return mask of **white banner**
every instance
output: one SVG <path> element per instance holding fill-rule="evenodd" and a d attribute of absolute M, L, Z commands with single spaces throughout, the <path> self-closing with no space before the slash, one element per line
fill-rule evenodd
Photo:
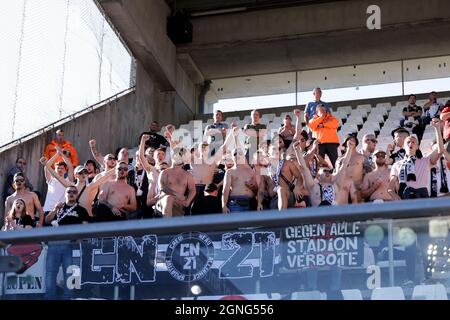
<path fill-rule="evenodd" d="M 6 254 L 19 256 L 23 263 L 27 268 L 25 272 L 21 274 L 11 273 L 6 273 L 4 279 L 4 291 L 5 295 L 12 294 L 36 294 L 45 293 L 45 271 L 47 250 L 47 246 L 40 244 L 21 244 L 19 245 L 11 245 L 6 248 Z"/>

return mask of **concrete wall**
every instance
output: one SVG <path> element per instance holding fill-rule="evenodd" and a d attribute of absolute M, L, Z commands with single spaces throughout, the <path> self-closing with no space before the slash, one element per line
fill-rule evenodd
<path fill-rule="evenodd" d="M 178 52 L 190 55 L 206 79 L 253 75 L 300 70 L 309 70 L 330 67 L 442 55 L 450 53 L 450 35 L 448 31 L 450 24 L 450 2 L 446 0 L 414 1 L 408 0 L 349 0 L 326 3 L 313 3 L 309 6 L 303 6 L 265 10 L 196 18 L 192 20 L 194 27 L 194 39 L 192 43 L 178 46 Z M 368 30 L 366 26 L 366 8 L 374 3 L 381 7 L 381 30 Z"/>
<path fill-rule="evenodd" d="M 178 62 L 176 48 L 167 35 L 166 28 L 166 19 L 170 14 L 170 9 L 164 0 L 98 0 L 98 2 L 111 21 L 119 32 L 137 60 L 141 61 L 141 65 L 146 71 L 159 85 L 162 91 L 176 91 L 185 104 L 192 112 L 196 111 L 195 83 Z"/>

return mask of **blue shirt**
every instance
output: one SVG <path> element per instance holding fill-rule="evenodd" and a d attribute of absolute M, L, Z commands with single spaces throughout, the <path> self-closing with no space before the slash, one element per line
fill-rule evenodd
<path fill-rule="evenodd" d="M 313 102 L 309 102 L 305 111 L 306 112 L 304 113 L 309 115 L 309 119 L 312 119 L 316 113 L 316 109 L 317 105 L 322 104 L 324 104 L 327 110 L 327 112 L 331 112 L 331 108 L 330 104 L 322 101 L 315 101 Z"/>

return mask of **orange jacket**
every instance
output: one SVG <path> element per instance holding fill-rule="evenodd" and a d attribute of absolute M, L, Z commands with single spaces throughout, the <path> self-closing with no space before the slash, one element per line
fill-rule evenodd
<path fill-rule="evenodd" d="M 339 143 L 339 138 L 337 132 L 338 126 L 339 128 L 339 123 L 338 119 L 334 117 L 330 114 L 325 115 L 324 117 L 320 117 L 317 114 L 309 121 L 308 125 L 311 129 L 320 143 Z M 324 127 L 318 127 L 321 123 Z"/>
<path fill-rule="evenodd" d="M 78 164 L 78 158 L 77 153 L 75 149 L 72 144 L 68 141 L 64 141 L 64 143 L 63 144 L 59 144 L 54 140 L 53 140 L 45 147 L 44 156 L 48 159 L 49 159 L 55 155 L 57 151 L 56 152 L 55 146 L 59 146 L 71 161 L 75 168 Z M 54 163 L 58 162 L 63 160 L 61 156 L 59 156 Z M 51 166 L 54 167 L 54 165 Z"/>

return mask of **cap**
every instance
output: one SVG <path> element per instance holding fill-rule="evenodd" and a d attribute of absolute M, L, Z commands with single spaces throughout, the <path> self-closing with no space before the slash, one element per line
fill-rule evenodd
<path fill-rule="evenodd" d="M 357 134 L 355 133 L 351 133 L 347 135 L 345 140 L 342 145 L 344 147 L 345 147 L 348 140 L 352 138 L 354 138 L 356 141 L 356 146 L 358 146 L 359 142 L 358 137 L 357 139 Z"/>
<path fill-rule="evenodd" d="M 399 127 L 395 128 L 395 129 L 391 131 L 391 135 L 394 139 L 394 136 L 396 132 L 400 132 L 407 133 L 408 135 L 410 134 L 409 131 L 402 127 Z"/>
<path fill-rule="evenodd" d="M 74 171 L 75 174 L 77 174 L 83 171 L 87 171 L 87 170 L 84 166 L 80 165 L 76 167 Z"/>
<path fill-rule="evenodd" d="M 218 190 L 218 186 L 214 183 L 213 183 L 206 185 L 205 190 L 205 192 L 206 192 L 210 193 Z"/>

